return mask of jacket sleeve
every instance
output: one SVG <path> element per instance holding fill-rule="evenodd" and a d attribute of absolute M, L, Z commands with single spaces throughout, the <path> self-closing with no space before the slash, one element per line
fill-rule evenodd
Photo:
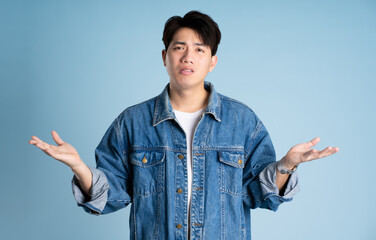
<path fill-rule="evenodd" d="M 109 187 L 108 182 L 106 177 L 102 171 L 92 167 L 88 166 L 91 171 L 92 175 L 92 186 L 90 189 L 90 196 L 87 196 L 81 188 L 78 180 L 76 176 L 74 175 L 71 182 L 73 194 L 76 201 L 77 201 L 77 205 L 83 207 L 85 211 L 92 214 L 97 215 L 101 212 L 106 204 L 107 200 L 107 194 Z"/>
<path fill-rule="evenodd" d="M 292 195 L 279 196 L 275 191 L 275 187 L 271 193 L 270 189 L 271 188 L 270 179 L 266 179 L 266 174 L 271 174 L 270 170 L 266 169 L 261 176 L 262 179 L 260 181 L 260 173 L 269 165 L 276 162 L 276 157 L 275 150 L 268 132 L 262 122 L 257 118 L 257 123 L 251 135 L 245 154 L 246 163 L 243 172 L 243 186 L 242 191 L 243 201 L 245 205 L 252 209 L 259 208 L 264 208 L 276 211 L 281 203 L 292 200 Z M 266 188 L 265 184 L 268 184 Z M 291 187 L 290 183 L 289 187 Z"/>
<path fill-rule="evenodd" d="M 280 193 L 279 189 L 275 182 L 276 182 L 276 180 L 277 162 L 272 162 L 266 167 L 262 170 L 259 176 L 260 183 L 261 185 L 261 189 L 263 196 L 269 197 L 273 195 L 278 195 L 284 199 L 288 200 L 292 200 L 293 197 L 300 189 L 298 182 L 298 175 L 296 171 L 291 174 L 286 184 L 286 187 L 283 196 L 279 195 Z"/>
<path fill-rule="evenodd" d="M 93 176 L 93 184 L 90 192 L 90 196 L 86 196 L 81 190 L 75 175 L 72 180 L 72 187 L 74 196 L 77 202 L 77 205 L 83 207 L 86 212 L 96 215 L 111 213 L 125 207 L 131 202 L 132 196 L 131 190 L 132 186 L 130 168 L 127 157 L 126 146 L 124 142 L 123 134 L 120 130 L 118 117 L 109 127 L 95 151 L 95 156 L 97 167 L 96 169 L 91 168 Z"/>

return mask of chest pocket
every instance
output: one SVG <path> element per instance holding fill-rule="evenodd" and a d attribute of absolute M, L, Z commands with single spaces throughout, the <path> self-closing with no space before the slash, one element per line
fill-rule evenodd
<path fill-rule="evenodd" d="M 229 193 L 236 196 L 241 195 L 242 191 L 242 179 L 244 164 L 244 154 L 237 152 L 226 152 L 222 151 L 218 153 L 219 161 L 219 190 Z"/>
<path fill-rule="evenodd" d="M 148 196 L 158 192 L 162 191 L 164 187 L 164 177 L 165 175 L 164 170 L 165 154 L 164 152 L 146 151 L 139 151 L 131 154 L 130 158 L 133 165 L 133 171 L 134 175 L 133 184 L 133 193 L 144 196 Z"/>

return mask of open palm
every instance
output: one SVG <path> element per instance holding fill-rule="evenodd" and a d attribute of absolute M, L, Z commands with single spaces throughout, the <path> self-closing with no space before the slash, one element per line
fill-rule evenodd
<path fill-rule="evenodd" d="M 52 131 L 52 136 L 57 145 L 58 146 L 47 144 L 49 143 L 44 142 L 37 137 L 35 136 L 31 136 L 32 140 L 29 141 L 29 143 L 34 145 L 39 148 L 48 155 L 58 160 L 72 168 L 78 166 L 81 162 L 80 156 L 74 147 L 61 139 L 56 131 Z"/>
<path fill-rule="evenodd" d="M 310 149 L 313 147 L 321 140 L 318 136 L 310 141 L 305 143 L 298 144 L 292 147 L 285 156 L 283 160 L 283 165 L 286 167 L 291 169 L 295 166 L 299 165 L 300 163 L 310 161 L 321 158 L 326 157 L 335 153 L 339 151 L 338 147 L 334 147 L 329 146 L 323 150 L 320 151 L 316 149 Z"/>

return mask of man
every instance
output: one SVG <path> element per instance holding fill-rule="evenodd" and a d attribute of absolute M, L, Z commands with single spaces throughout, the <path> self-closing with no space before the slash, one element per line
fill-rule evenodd
<path fill-rule="evenodd" d="M 73 193 L 79 205 L 86 211 L 96 215 L 110 213 L 125 207 L 131 202 L 130 221 L 130 239 L 251 239 L 250 210 L 259 207 L 276 211 L 281 202 L 289 201 L 298 190 L 297 177 L 295 170 L 300 163 L 328 156 L 338 151 L 338 148 L 328 147 L 321 151 L 310 149 L 320 141 L 318 137 L 307 143 L 295 145 L 280 161 L 276 162 L 274 149 L 268 133 L 262 122 L 250 108 L 240 102 L 217 93 L 211 83 L 204 81 L 207 74 L 215 68 L 217 61 L 216 51 L 221 37 L 217 24 L 208 16 L 196 11 L 191 11 L 182 18 L 177 16 L 171 18 L 166 22 L 163 37 L 165 48 L 162 52 L 163 61 L 171 81 L 160 95 L 137 105 L 127 108 L 114 120 L 95 151 L 97 168 L 88 167 L 80 158 L 76 150 L 70 145 L 62 140 L 54 130 L 51 134 L 58 146 L 50 145 L 33 136 L 29 143 L 35 145 L 51 156 L 69 166 L 75 174 L 72 180 Z"/>

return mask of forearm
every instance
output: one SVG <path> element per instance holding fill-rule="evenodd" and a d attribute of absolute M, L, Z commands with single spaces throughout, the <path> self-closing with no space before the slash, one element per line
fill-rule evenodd
<path fill-rule="evenodd" d="M 92 186 L 92 173 L 88 166 L 83 162 L 79 166 L 71 169 L 72 171 L 75 175 L 79 182 L 81 188 L 84 193 L 88 195 L 86 196 L 90 196 L 90 189 Z"/>

